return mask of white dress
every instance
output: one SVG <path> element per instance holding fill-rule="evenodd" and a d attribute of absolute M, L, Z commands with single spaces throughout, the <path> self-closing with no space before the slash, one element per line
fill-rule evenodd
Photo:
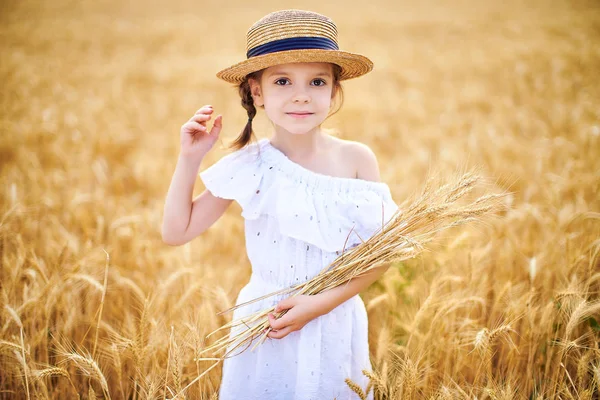
<path fill-rule="evenodd" d="M 345 244 L 348 249 L 360 243 L 361 239 L 354 233 L 347 237 L 352 228 L 365 240 L 382 227 L 382 222 L 387 222 L 398 208 L 391 196 L 389 187 L 385 183 L 329 176 L 311 171 L 294 162 L 272 145 L 268 139 L 262 139 L 224 157 L 199 174 L 205 185 L 214 196 L 238 201 L 245 221 L 245 234 L 247 254 L 252 267 L 251 278 L 238 295 L 236 304 L 309 280 L 341 254 Z M 268 339 L 251 352 L 257 338 L 244 352 L 241 347 L 224 360 L 219 395 L 220 400 L 245 399 L 283 399 L 287 400 L 332 399 L 358 399 L 343 380 L 348 377 L 365 389 L 369 380 L 360 371 L 371 368 L 369 354 L 367 313 L 362 299 L 357 294 L 328 313 L 309 322 L 301 330 L 292 332 L 282 339 Z M 279 294 L 234 310 L 233 320 L 275 305 L 290 294 Z M 247 327 L 240 326 L 232 328 L 231 335 Z"/>

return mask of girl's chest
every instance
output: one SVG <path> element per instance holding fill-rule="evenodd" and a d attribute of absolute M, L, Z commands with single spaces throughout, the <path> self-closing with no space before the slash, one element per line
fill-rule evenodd
<path fill-rule="evenodd" d="M 351 156 L 340 150 L 336 149 L 337 150 L 330 150 L 311 157 L 301 158 L 296 159 L 290 158 L 291 161 L 301 167 L 309 171 L 319 175 L 324 175 L 332 177 L 344 178 L 348 178 L 352 179 L 356 178 L 356 167 Z"/>

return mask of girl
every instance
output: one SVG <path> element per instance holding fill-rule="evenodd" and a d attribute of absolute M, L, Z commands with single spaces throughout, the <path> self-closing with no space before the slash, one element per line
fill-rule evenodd
<path fill-rule="evenodd" d="M 192 201 L 193 185 L 202 160 L 218 139 L 222 126 L 222 115 L 217 116 L 210 131 L 206 126 L 214 111 L 210 105 L 202 107 L 181 128 L 181 151 L 166 200 L 162 233 L 164 242 L 174 245 L 186 243 L 212 226 L 234 200 L 242 205 L 247 253 L 252 266 L 252 276 L 237 298 L 239 304 L 311 279 L 345 250 L 367 239 L 398 210 L 387 185 L 381 181 L 375 155 L 366 145 L 329 136 L 320 126 L 330 114 L 333 100 L 342 95 L 340 81 L 361 76 L 371 71 L 373 64 L 367 57 L 338 50 L 336 27 L 332 20 L 317 13 L 299 10 L 284 10 L 267 15 L 255 23 L 247 32 L 247 59 L 219 72 L 217 77 L 237 85 L 248 116 L 247 126 L 233 144 L 236 150 L 199 174 L 207 189 Z M 254 350 L 236 351 L 224 360 L 219 399 L 343 399 L 358 398 L 344 381 L 347 377 L 365 388 L 369 380 L 361 373 L 363 369 L 371 370 L 368 345 L 367 314 L 359 293 L 381 275 L 382 271 L 352 279 L 349 283 L 314 296 L 276 295 L 236 309 L 234 319 L 277 305 L 276 311 L 289 310 L 280 319 L 268 315 L 272 330 L 267 341 Z M 252 142 L 252 121 L 258 108 L 262 108 L 274 127 L 273 137 Z M 238 326 L 231 330 L 232 336 L 246 327 Z"/>

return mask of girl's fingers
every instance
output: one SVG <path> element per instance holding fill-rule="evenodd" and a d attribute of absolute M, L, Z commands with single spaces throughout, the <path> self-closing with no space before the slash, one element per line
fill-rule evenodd
<path fill-rule="evenodd" d="M 202 108 L 198 109 L 195 113 L 195 114 L 208 113 L 212 113 L 214 110 L 213 111 L 212 106 L 203 106 Z"/>
<path fill-rule="evenodd" d="M 276 339 L 280 339 L 286 336 L 293 331 L 291 326 L 289 326 L 275 332 L 273 331 L 269 332 L 269 335 L 268 333 L 267 337 Z"/>
<path fill-rule="evenodd" d="M 196 114 L 190 118 L 190 121 L 205 122 L 211 119 L 211 116 L 207 114 Z"/>
<path fill-rule="evenodd" d="M 211 129 L 210 134 L 210 135 L 214 136 L 218 136 L 222 128 L 222 115 L 219 115 L 215 120 Z"/>
<path fill-rule="evenodd" d="M 215 120 L 214 123 L 214 125 L 219 125 L 217 126 L 222 127 L 222 115 L 218 115 Z"/>
<path fill-rule="evenodd" d="M 206 132 L 207 130 L 207 128 L 199 123 L 194 121 L 189 121 L 183 125 L 183 127 L 190 128 L 194 130 Z"/>
<path fill-rule="evenodd" d="M 275 319 L 274 315 L 271 313 L 269 313 L 269 321 L 271 328 L 276 329 L 274 330 L 279 330 L 284 328 L 291 324 L 290 318 L 286 316 L 283 316 L 279 319 Z"/>

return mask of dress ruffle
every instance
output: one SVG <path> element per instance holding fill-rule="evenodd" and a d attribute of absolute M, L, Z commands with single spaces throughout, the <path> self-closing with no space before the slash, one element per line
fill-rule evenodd
<path fill-rule="evenodd" d="M 262 139 L 237 151 L 225 156 L 199 174 L 207 189 L 215 196 L 237 201 L 242 209 L 242 216 L 249 221 L 264 215 L 272 216 L 277 221 L 281 234 L 309 243 L 330 252 L 351 248 L 372 236 L 388 222 L 398 209 L 392 197 L 387 183 L 330 176 L 311 171 L 292 161 L 282 152 L 270 144 L 269 139 Z"/>

